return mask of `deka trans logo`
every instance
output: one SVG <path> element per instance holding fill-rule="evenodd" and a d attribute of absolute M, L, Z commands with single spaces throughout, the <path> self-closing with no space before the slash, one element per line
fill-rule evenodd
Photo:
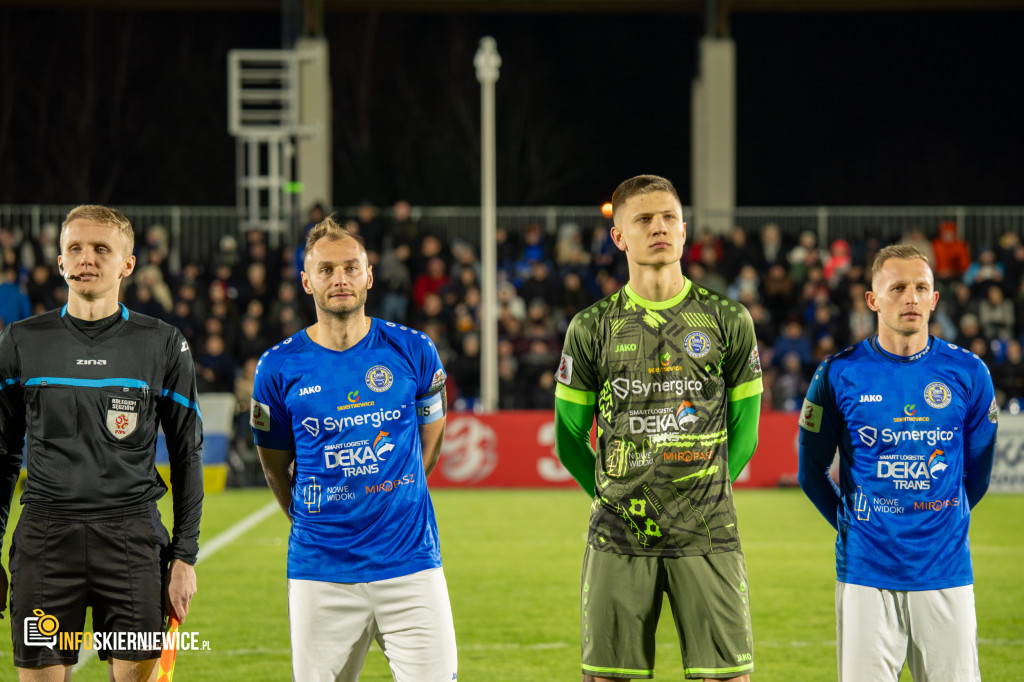
<path fill-rule="evenodd" d="M 47 614 L 41 609 L 33 609 L 33 616 L 24 619 L 23 637 L 25 646 L 37 646 L 68 651 L 85 650 L 83 651 L 100 650 L 111 652 L 127 652 L 168 649 L 176 649 L 180 651 L 210 651 L 210 643 L 206 640 L 200 640 L 197 632 L 115 632 L 61 631 L 59 621 L 55 616 Z"/>

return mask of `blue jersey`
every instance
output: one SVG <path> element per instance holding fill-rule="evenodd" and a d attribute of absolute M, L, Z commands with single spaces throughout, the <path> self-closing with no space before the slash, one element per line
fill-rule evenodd
<path fill-rule="evenodd" d="M 255 378 L 250 423 L 257 446 L 296 453 L 290 512 L 293 519 L 288 550 L 288 578 L 335 582 L 367 582 L 391 578 L 441 566 L 438 532 L 424 472 L 419 425 L 442 418 L 441 396 L 446 376 L 434 345 L 423 333 L 374 318 L 369 331 L 355 346 L 340 352 L 314 344 L 304 330 L 272 347 L 260 358 Z"/>
<path fill-rule="evenodd" d="M 801 485 L 825 516 L 838 529 L 835 557 L 838 581 L 891 590 L 929 590 L 973 584 L 968 535 L 970 507 L 984 494 L 991 468 L 998 412 L 990 372 L 977 355 L 931 336 L 927 349 L 911 357 L 894 356 L 881 349 L 874 337 L 842 351 L 818 366 L 801 411 L 799 432 Z M 826 474 L 837 448 L 839 455 L 839 497 Z"/>

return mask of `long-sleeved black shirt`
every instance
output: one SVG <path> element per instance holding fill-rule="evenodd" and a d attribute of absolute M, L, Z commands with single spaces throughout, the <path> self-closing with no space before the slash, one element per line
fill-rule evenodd
<path fill-rule="evenodd" d="M 11 501 L 20 470 L 23 448 L 27 453 L 27 481 L 21 501 L 71 512 L 88 512 L 114 509 L 157 500 L 168 490 L 154 466 L 158 426 L 164 429 L 169 454 L 173 500 L 173 557 L 195 563 L 203 496 L 202 467 L 202 421 L 197 401 L 195 372 L 188 344 L 178 330 L 151 317 L 131 312 L 122 305 L 118 320 L 90 337 L 70 320 L 65 307 L 12 324 L 0 332 L 0 539 L 6 526 Z"/>

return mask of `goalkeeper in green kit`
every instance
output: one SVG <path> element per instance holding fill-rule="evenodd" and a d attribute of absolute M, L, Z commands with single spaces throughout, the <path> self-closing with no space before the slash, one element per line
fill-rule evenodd
<path fill-rule="evenodd" d="M 570 323 L 556 375 L 556 446 L 558 457 L 593 500 L 581 584 L 581 636 L 583 681 L 652 678 L 654 673 L 655 633 L 665 592 L 670 599 L 687 679 L 748 680 L 753 668 L 753 647 L 745 566 L 732 497 L 732 484 L 756 449 L 762 380 L 752 320 L 744 306 L 685 278 L 680 265 L 686 232 L 680 200 L 672 183 L 658 176 L 641 175 L 622 182 L 613 195 L 612 240 L 627 258 L 630 279 L 622 289 L 579 312 Z M 590 447 L 590 430 L 596 415 L 598 449 Z"/>

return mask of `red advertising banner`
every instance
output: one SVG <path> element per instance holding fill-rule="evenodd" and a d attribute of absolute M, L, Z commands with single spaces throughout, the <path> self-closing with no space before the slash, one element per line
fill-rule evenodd
<path fill-rule="evenodd" d="M 555 451 L 553 413 L 546 411 L 507 411 L 489 415 L 479 415 L 467 412 L 449 413 L 443 448 L 439 463 L 429 480 L 430 487 L 573 487 L 577 485 L 558 460 Z M 756 453 L 736 483 L 735 487 L 770 487 L 796 484 L 797 462 L 797 413 L 763 412 L 760 419 L 759 444 Z"/>

